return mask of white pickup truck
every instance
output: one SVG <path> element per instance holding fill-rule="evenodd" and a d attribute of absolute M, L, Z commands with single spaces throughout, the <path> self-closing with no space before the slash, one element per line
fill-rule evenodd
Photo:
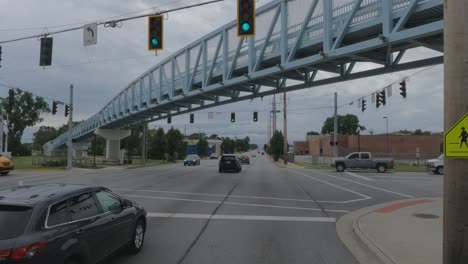
<path fill-rule="evenodd" d="M 443 174 L 444 172 L 444 156 L 443 154 L 441 155 L 435 159 L 431 159 L 426 161 L 426 168 L 430 171 L 434 172 L 436 174 Z"/>
<path fill-rule="evenodd" d="M 371 169 L 376 169 L 380 173 L 384 173 L 388 169 L 394 169 L 394 160 L 390 158 L 373 158 L 371 152 L 353 152 L 344 157 L 338 158 L 333 159 L 331 166 L 336 168 L 337 172 L 342 172 L 348 168 Z"/>

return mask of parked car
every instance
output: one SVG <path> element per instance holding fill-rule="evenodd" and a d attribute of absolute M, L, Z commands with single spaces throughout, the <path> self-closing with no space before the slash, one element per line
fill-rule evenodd
<path fill-rule="evenodd" d="M 244 164 L 244 163 L 246 164 L 250 164 L 250 157 L 248 155 L 244 154 L 243 156 L 242 154 L 239 158 L 241 163 Z"/>
<path fill-rule="evenodd" d="M 252 152 L 251 157 L 256 157 L 256 155 L 257 154 L 253 153 Z"/>
<path fill-rule="evenodd" d="M 431 159 L 426 161 L 426 167 L 428 171 L 431 171 L 435 173 L 436 174 L 443 174 L 444 172 L 444 156 L 442 153 L 440 156 L 435 159 Z"/>
<path fill-rule="evenodd" d="M 233 171 L 239 172 L 242 170 L 242 166 L 240 161 L 236 155 L 234 154 L 225 154 L 220 158 L 219 165 L 219 172 L 222 172 L 230 170 Z"/>
<path fill-rule="evenodd" d="M 8 157 L 1 155 L 0 156 L 0 175 L 4 176 L 8 174 L 10 171 L 14 170 L 14 164 Z"/>
<path fill-rule="evenodd" d="M 69 184 L 41 184 L 43 185 L 20 186 L 0 190 L 0 221 L 1 225 L 0 240 L 0 263 L 4 264 L 17 263 L 56 263 L 73 264 L 96 263 L 120 249 L 127 248 L 133 253 L 138 253 L 143 245 L 146 227 L 146 212 L 143 207 L 129 200 L 122 198 L 103 187 Z"/>
<path fill-rule="evenodd" d="M 384 173 L 388 169 L 394 169 L 394 160 L 389 158 L 373 158 L 371 152 L 353 152 L 344 157 L 333 159 L 331 166 L 336 168 L 337 172 L 342 172 L 348 168 L 371 169 L 376 169 L 380 173 Z"/>
<path fill-rule="evenodd" d="M 210 156 L 210 159 L 218 159 L 219 157 L 220 156 L 216 153 L 212 153 Z"/>
<path fill-rule="evenodd" d="M 191 165 L 200 165 L 200 157 L 198 155 L 194 154 L 189 154 L 184 160 L 184 166 Z"/>

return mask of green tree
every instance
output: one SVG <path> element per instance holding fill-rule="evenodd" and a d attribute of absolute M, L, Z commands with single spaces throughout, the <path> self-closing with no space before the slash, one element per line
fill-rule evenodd
<path fill-rule="evenodd" d="M 348 114 L 344 116 L 338 115 L 338 134 L 347 135 L 357 135 L 358 128 L 360 127 L 359 124 L 359 120 L 357 116 L 352 114 Z M 324 134 L 332 133 L 334 128 L 334 117 L 330 117 L 325 120 L 325 121 L 323 125 L 321 133 Z M 364 129 L 361 128 L 361 130 L 365 130 L 365 126 Z"/>
<path fill-rule="evenodd" d="M 314 131 L 311 131 L 307 132 L 307 135 L 320 135 L 318 132 Z"/>
<path fill-rule="evenodd" d="M 15 93 L 14 102 L 12 106 L 8 100 L 3 100 L 1 103 L 2 108 L 5 109 L 8 114 L 8 146 L 13 155 L 17 156 L 29 152 L 26 147 L 22 145 L 21 140 L 23 133 L 25 129 L 43 121 L 41 114 L 50 112 L 49 106 L 42 97 L 34 97 L 30 92 L 26 92 L 16 88 L 14 89 Z"/>
<path fill-rule="evenodd" d="M 235 143 L 233 140 L 228 137 L 224 138 L 223 138 L 221 147 L 223 151 L 223 153 L 234 153 Z"/>
<path fill-rule="evenodd" d="M 59 136 L 65 133 L 69 130 L 68 122 L 64 124 L 58 129 L 57 130 L 57 136 Z M 73 127 L 75 127 L 80 124 L 80 123 L 84 121 L 83 120 L 79 121 L 73 121 Z"/>
<path fill-rule="evenodd" d="M 43 145 L 49 141 L 55 139 L 58 135 L 58 131 L 54 127 L 48 126 L 41 126 L 33 135 L 34 137 L 33 141 L 33 145 L 32 147 L 34 150 L 41 151 L 43 150 Z"/>
<path fill-rule="evenodd" d="M 258 149 L 258 145 L 256 144 L 250 144 L 250 150 L 253 150 Z"/>
<path fill-rule="evenodd" d="M 106 140 L 102 137 L 98 135 L 96 135 L 91 141 L 91 145 L 89 149 L 88 150 L 88 154 L 91 155 L 95 155 L 93 154 L 100 155 L 104 155 L 104 153 L 106 145 Z M 96 153 L 93 152 L 96 151 Z"/>
<path fill-rule="evenodd" d="M 204 157 L 208 155 L 208 142 L 206 138 L 204 137 L 203 137 L 198 141 L 197 145 L 198 155 L 202 157 Z"/>
<path fill-rule="evenodd" d="M 170 161 L 174 161 L 178 159 L 183 157 L 185 155 L 187 148 L 187 143 L 183 141 L 183 136 L 181 132 L 177 129 L 175 129 L 171 127 L 166 134 L 168 144 L 167 147 L 168 160 Z"/>
<path fill-rule="evenodd" d="M 199 139 L 207 136 L 206 135 L 205 133 L 194 133 L 190 135 L 189 134 L 188 139 L 195 139 L 193 140 Z"/>
<path fill-rule="evenodd" d="M 429 131 L 422 131 L 421 129 L 417 129 L 411 134 L 414 135 L 431 135 L 431 132 Z"/>
<path fill-rule="evenodd" d="M 209 136 L 209 139 L 219 139 L 219 138 L 217 134 L 213 134 Z"/>
<path fill-rule="evenodd" d="M 151 158 L 156 159 L 164 159 L 167 151 L 168 143 L 165 133 L 163 128 L 160 128 L 156 130 L 150 130 L 150 135 L 148 141 L 149 153 Z"/>
<path fill-rule="evenodd" d="M 281 131 L 275 131 L 275 132 L 270 140 L 270 155 L 272 155 L 274 160 L 277 161 L 283 154 L 283 139 L 284 139 L 283 135 Z"/>

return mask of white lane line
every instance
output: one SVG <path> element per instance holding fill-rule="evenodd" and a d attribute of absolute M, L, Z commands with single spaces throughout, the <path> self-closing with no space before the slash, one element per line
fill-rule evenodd
<path fill-rule="evenodd" d="M 297 207 L 282 206 L 270 205 L 259 204 L 243 203 L 225 202 L 222 204 L 231 205 L 247 206 L 258 207 L 272 208 L 287 209 L 298 210 L 317 211 L 321 211 L 323 210 L 319 208 Z M 210 203 L 217 204 L 221 203 L 220 201 L 216 201 L 198 200 L 193 199 L 173 198 L 168 197 L 150 196 L 128 195 L 124 195 L 124 196 L 136 198 L 158 199 L 165 200 L 169 200 L 184 201 L 193 202 Z M 329 209 L 331 210 L 326 209 L 325 211 L 332 212 L 346 213 L 350 211 L 344 210 L 339 210 Z"/>
<path fill-rule="evenodd" d="M 318 201 L 316 202 L 329 203 L 348 203 L 365 200 L 370 199 L 371 197 L 355 191 L 349 189 L 344 187 L 339 186 L 329 182 L 321 180 L 312 176 L 305 174 L 289 169 L 288 170 L 290 171 L 300 175 L 319 182 L 332 186 L 339 189 L 344 190 L 362 197 L 363 198 L 350 200 L 344 201 Z"/>
<path fill-rule="evenodd" d="M 374 186 L 351 180 L 336 176 L 328 174 L 314 170 L 311 170 L 315 173 L 330 177 L 336 178 L 341 180 L 350 182 L 367 187 L 373 189 L 379 190 L 385 192 L 394 194 L 402 196 L 408 198 L 414 198 L 413 196 L 397 192 Z"/>
<path fill-rule="evenodd" d="M 183 192 L 170 191 L 148 190 L 144 190 L 122 189 L 116 189 L 112 188 L 112 190 L 119 191 L 124 191 L 145 192 L 164 193 L 173 194 L 190 195 L 207 196 L 220 197 L 224 197 L 227 195 L 215 194 L 206 193 L 208 194 L 199 193 Z M 283 198 L 275 197 L 253 196 L 231 195 L 230 194 L 229 198 L 235 198 L 256 199 L 274 200 L 285 201 L 306 202 L 314 202 L 313 200 L 307 199 L 303 199 Z"/>
<path fill-rule="evenodd" d="M 22 179 L 27 179 L 31 178 L 40 179 L 40 177 L 42 177 L 46 176 L 47 179 L 47 177 L 51 177 L 50 175 L 46 175 L 40 176 L 35 175 L 33 176 L 22 176 L 18 177 L 12 176 L 7 176 L 10 177 L 14 177 L 12 178 L 0 179 L 0 182 L 9 181 L 16 181 Z M 52 176 L 55 177 L 60 177 L 63 175 L 55 175 L 57 176 Z M 28 180 L 23 180 L 26 181 Z"/>
<path fill-rule="evenodd" d="M 375 181 L 375 179 L 373 179 L 360 175 L 350 172 L 344 172 L 345 174 L 361 179 L 369 181 Z"/>
<path fill-rule="evenodd" d="M 318 222 L 335 223 L 337 219 L 329 217 L 296 217 L 274 216 L 268 216 L 246 215 L 221 215 L 199 214 L 194 214 L 172 213 L 148 213 L 146 217 L 163 218 L 179 218 L 202 219 L 230 220 L 245 220 L 268 221 L 282 221 L 305 222 Z"/>

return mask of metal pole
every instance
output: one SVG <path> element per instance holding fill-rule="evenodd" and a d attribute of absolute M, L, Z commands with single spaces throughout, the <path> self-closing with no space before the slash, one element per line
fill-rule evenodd
<path fill-rule="evenodd" d="M 338 153 L 337 152 L 337 143 L 338 125 L 337 106 L 337 92 L 335 92 L 334 95 L 334 123 L 333 142 L 333 157 L 336 158 Z"/>
<path fill-rule="evenodd" d="M 273 101 L 273 132 L 272 137 L 276 131 L 276 94 L 274 94 Z"/>
<path fill-rule="evenodd" d="M 283 151 L 283 156 L 284 164 L 287 164 L 288 162 L 288 152 L 287 154 L 288 148 L 287 129 L 287 111 L 286 96 L 286 92 L 284 92 L 283 95 L 283 110 L 284 126 L 283 130 L 284 128 Z"/>
<path fill-rule="evenodd" d="M 454 0 L 450 1 L 444 1 L 444 117 L 444 127 L 446 132 L 467 112 L 468 106 L 468 89 L 466 89 L 468 74 L 468 65 L 465 61 L 468 57 L 467 41 L 468 41 L 467 31 L 468 25 L 468 11 L 466 1 L 462 0 Z M 465 174 L 468 170 L 468 160 L 464 159 L 445 159 L 444 163 L 444 203 L 443 208 L 444 212 L 443 231 L 443 264 L 461 264 L 468 263 L 468 253 L 467 249 L 468 241 L 468 205 L 467 201 L 468 193 L 468 179 Z"/>
<path fill-rule="evenodd" d="M 358 130 L 358 152 L 360 152 L 361 151 L 360 146 L 360 130 Z"/>
<path fill-rule="evenodd" d="M 97 136 L 95 133 L 94 137 L 94 141 L 93 156 L 93 166 L 96 167 L 96 151 L 97 145 L 96 147 L 97 141 Z"/>
<path fill-rule="evenodd" d="M 67 169 L 70 170 L 72 169 L 72 138 L 73 118 L 73 113 L 74 109 L 73 104 L 73 86 L 71 83 L 70 88 L 70 94 L 69 109 L 69 113 L 68 128 L 69 126 L 68 133 L 68 139 L 67 146 L 68 144 L 67 163 Z"/>
<path fill-rule="evenodd" d="M 386 144 L 387 154 L 389 154 L 389 139 L 388 124 L 388 116 L 386 119 L 386 139 L 387 143 Z"/>
<path fill-rule="evenodd" d="M 146 159 L 146 124 L 143 124 L 142 129 L 142 141 L 141 158 L 141 163 L 144 167 Z"/>

